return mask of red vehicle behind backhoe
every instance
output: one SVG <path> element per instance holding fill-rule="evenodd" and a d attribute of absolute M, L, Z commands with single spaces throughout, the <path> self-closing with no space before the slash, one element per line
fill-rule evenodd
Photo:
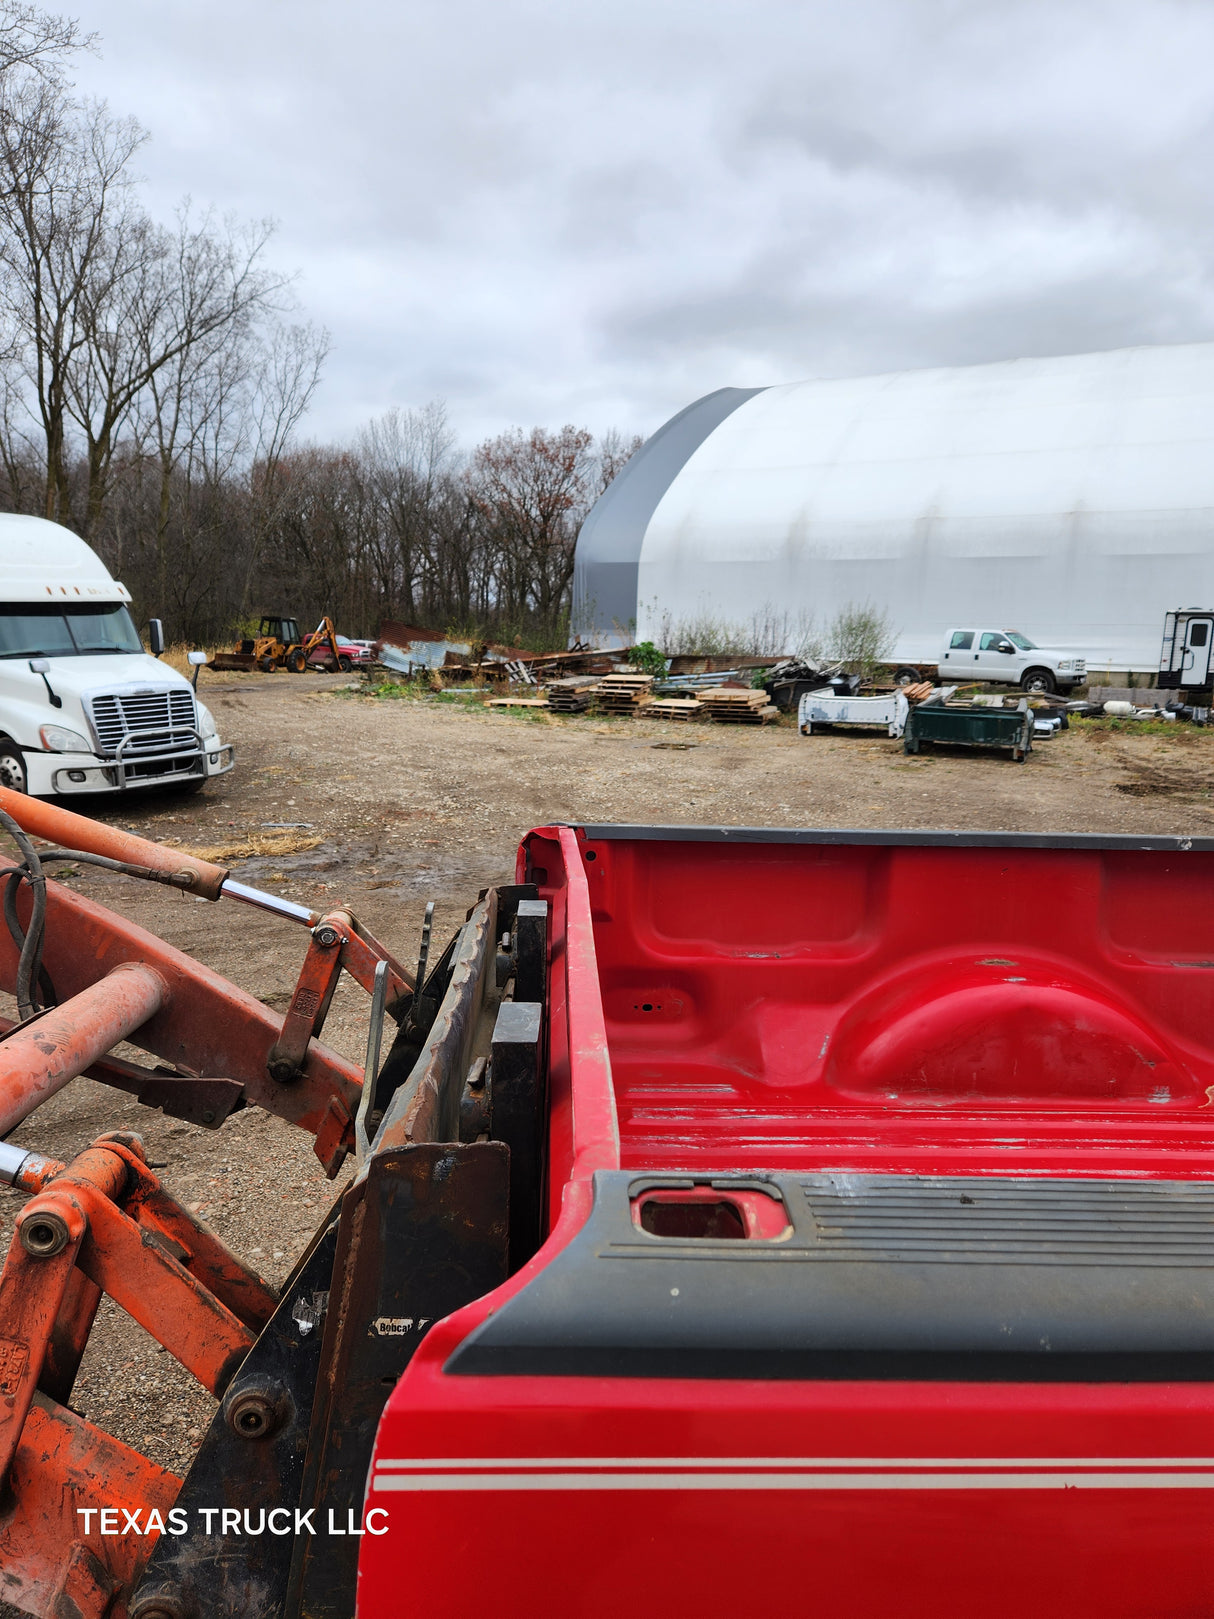
<path fill-rule="evenodd" d="M 8 1599 L 37 1614 L 183 1619 L 579 1614 L 911 1616 L 1184 1619 L 1214 1610 L 1214 1389 L 1214 1044 L 1213 842 L 1187 839 L 568 826 L 540 828 L 523 840 L 514 884 L 487 889 L 452 942 L 408 973 L 343 910 L 317 915 L 241 886 L 216 868 L 9 793 L 0 797 L 27 832 L 201 894 L 265 905 L 310 929 L 303 970 L 285 1019 L 112 913 L 43 879 L 57 852 L 24 841 L 11 873 L 0 979 L 16 991 L 24 1018 L 0 1044 L 0 1100 L 6 1132 L 77 1072 L 219 1128 L 234 1107 L 262 1105 L 310 1132 L 331 1174 L 354 1152 L 359 1167 L 277 1296 L 162 1187 L 127 1129 L 100 1138 L 66 1166 L 38 1158 L 35 1123 L 0 1149 L 5 1178 L 29 1191 L 0 1284 L 1 1565 Z M 176 1479 L 71 1412 L 71 1383 L 102 1290 L 145 1325 L 221 1402 L 189 1473 Z M 369 1058 L 362 1074 L 319 1043 L 325 1007 L 343 968 L 371 991 Z M 170 1065 L 147 1070 L 107 1055 L 125 1037 Z"/>

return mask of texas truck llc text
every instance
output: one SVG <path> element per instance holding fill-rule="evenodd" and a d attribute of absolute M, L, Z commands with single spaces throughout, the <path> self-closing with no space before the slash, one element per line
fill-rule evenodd
<path fill-rule="evenodd" d="M 255 1537 L 267 1533 L 279 1536 L 291 1536 L 303 1533 L 339 1536 L 369 1534 L 377 1537 L 388 1532 L 388 1511 L 380 1508 L 370 1510 L 360 1525 L 352 1508 L 347 1510 L 345 1526 L 340 1525 L 332 1508 L 318 1527 L 314 1516 L 323 1509 L 289 1509 L 279 1507 L 268 1512 L 264 1509 L 195 1508 L 195 1526 L 207 1535 Z M 104 1536 L 163 1534 L 179 1537 L 190 1533 L 190 1519 L 185 1509 L 173 1508 L 163 1515 L 158 1509 L 79 1508 L 76 1515 L 84 1519 L 83 1530 L 86 1535 L 92 1532 L 94 1516 L 98 1519 L 97 1532 Z"/>

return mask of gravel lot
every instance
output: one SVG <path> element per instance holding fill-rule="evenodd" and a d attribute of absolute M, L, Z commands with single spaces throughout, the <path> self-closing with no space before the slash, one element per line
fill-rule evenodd
<path fill-rule="evenodd" d="M 886 737 L 852 733 L 801 739 L 790 720 L 765 729 L 513 714 L 470 708 L 451 698 L 384 700 L 352 693 L 340 677 L 203 676 L 201 693 L 239 750 L 236 771 L 195 797 L 145 795 L 78 806 L 149 837 L 206 850 L 273 834 L 271 823 L 308 823 L 282 835 L 316 847 L 244 860 L 234 867 L 241 879 L 315 905 L 345 902 L 404 961 L 413 956 L 425 902 L 436 901 L 436 937 L 444 941 L 484 885 L 511 877 L 516 842 L 531 826 L 555 820 L 866 827 L 952 827 L 1060 831 L 1214 833 L 1214 734 L 1178 727 L 1169 735 L 1074 729 L 1040 745 L 1023 767 L 997 755 L 926 753 L 909 759 Z M 169 1120 L 104 1087 L 79 1080 L 29 1118 L 13 1139 L 54 1156 L 69 1157 L 105 1128 L 136 1127 L 169 1186 L 274 1282 L 280 1282 L 333 1196 L 306 1136 L 251 1109 L 214 1133 Z M 213 1406 L 173 1360 L 116 1310 L 105 1306 L 98 1320 L 73 1401 L 80 1411 L 166 1466 L 183 1470 Z M 303 931 L 236 904 L 212 906 L 146 885 L 87 872 L 67 880 L 231 978 L 272 1006 L 286 1008 L 305 946 Z M 335 997 L 324 1039 L 361 1061 L 367 998 L 352 982 Z M 0 1200 L 7 1245 L 16 1199 Z"/>

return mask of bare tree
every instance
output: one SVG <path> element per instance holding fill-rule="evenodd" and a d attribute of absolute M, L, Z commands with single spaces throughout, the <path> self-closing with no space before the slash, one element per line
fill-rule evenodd
<path fill-rule="evenodd" d="M 640 435 L 626 435 L 616 428 L 610 428 L 602 435 L 595 447 L 596 473 L 594 494 L 596 499 L 605 490 L 632 457 L 641 447 L 644 441 Z"/>
<path fill-rule="evenodd" d="M 133 204 L 128 163 L 146 136 L 133 120 L 113 119 L 102 105 L 79 109 L 57 84 L 33 81 L 0 98 L 0 314 L 20 361 L 30 414 L 40 426 L 45 463 L 44 514 L 72 521 L 68 432 L 74 373 L 88 364 L 88 346 L 95 327 L 93 313 L 132 250 L 115 254 L 115 239 L 144 236 L 144 222 Z"/>
<path fill-rule="evenodd" d="M 47 13 L 33 5 L 0 0 L 0 81 L 23 70 L 49 82 L 63 80 L 68 58 L 76 52 L 93 48 L 96 35 L 82 35 L 77 21 L 60 15 Z"/>
<path fill-rule="evenodd" d="M 254 429 L 254 457 L 248 472 L 250 518 L 244 561 L 241 610 L 247 612 L 254 578 L 261 563 L 263 550 L 281 508 L 283 460 L 291 440 L 314 395 L 329 348 L 329 335 L 324 329 L 310 324 L 276 325 L 262 346 L 251 392 L 250 411 Z"/>
<path fill-rule="evenodd" d="M 239 456 L 249 448 L 251 401 L 257 365 L 263 346 L 255 324 L 283 294 L 286 279 L 268 274 L 258 265 L 272 231 L 268 223 L 241 228 L 228 219 L 219 224 L 208 214 L 195 224 L 186 203 L 151 272 L 131 289 L 126 348 L 94 343 L 101 353 L 89 376 L 91 409 L 80 403 L 89 453 L 92 532 L 109 491 L 112 463 L 121 429 L 155 458 L 158 488 L 154 543 L 162 595 L 169 576 L 169 528 L 176 488 L 202 480 L 221 480 L 233 472 Z"/>
<path fill-rule="evenodd" d="M 499 582 L 507 611 L 522 616 L 534 616 L 542 626 L 554 627 L 561 614 L 572 577 L 577 528 L 591 500 L 594 483 L 593 439 L 589 431 L 568 425 L 554 434 L 537 427 L 527 434 L 517 429 L 482 444 L 475 452 L 469 474 L 473 501 L 501 545 Z"/>
<path fill-rule="evenodd" d="M 434 566 L 446 567 L 453 558 L 438 559 L 439 535 L 450 531 L 447 523 L 436 524 L 436 516 L 450 505 L 443 496 L 452 471 L 455 442 L 442 401 L 435 401 L 418 410 L 391 410 L 368 425 L 358 440 L 359 459 L 365 469 L 379 519 L 370 550 L 388 617 L 414 618 L 427 589 Z"/>
<path fill-rule="evenodd" d="M 163 408 L 156 411 L 158 449 L 163 463 L 181 443 L 181 407 L 226 353 L 230 363 L 254 320 L 268 313 L 287 288 L 289 278 L 269 272 L 261 263 L 272 228 L 266 223 L 239 230 L 230 221 L 220 226 L 208 215 L 195 225 L 186 204 L 179 215 L 176 231 L 165 230 L 129 206 L 107 224 L 106 243 L 83 287 L 81 319 L 87 339 L 68 366 L 68 409 L 85 442 L 87 473 L 87 503 L 82 526 L 87 534 L 96 528 L 107 493 L 110 468 L 118 436 L 143 395 L 150 393 Z"/>

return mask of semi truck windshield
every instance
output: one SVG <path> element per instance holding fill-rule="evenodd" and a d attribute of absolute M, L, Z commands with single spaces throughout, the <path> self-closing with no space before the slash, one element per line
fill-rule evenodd
<path fill-rule="evenodd" d="M 68 608 L 59 604 L 0 604 L 0 658 L 60 657 L 114 653 L 139 653 L 144 649 L 128 610 L 122 603 L 79 604 Z"/>

